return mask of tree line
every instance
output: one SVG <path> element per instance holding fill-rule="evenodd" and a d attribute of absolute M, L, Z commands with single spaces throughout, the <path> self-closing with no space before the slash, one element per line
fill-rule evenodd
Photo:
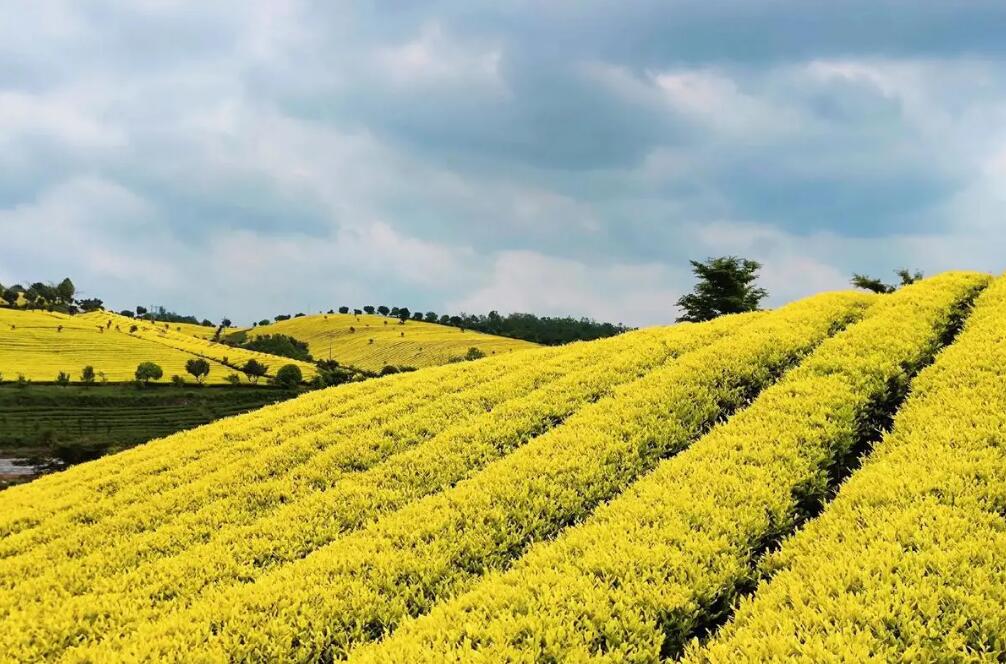
<path fill-rule="evenodd" d="M 71 279 L 67 277 L 57 284 L 51 283 L 35 282 L 26 287 L 16 283 L 9 286 L 0 285 L 0 297 L 4 301 L 2 306 L 51 311 L 72 314 L 100 310 L 103 305 L 102 300 L 95 298 L 88 298 L 76 299 L 76 288 Z"/>
<path fill-rule="evenodd" d="M 361 308 L 343 306 L 328 310 L 328 314 L 380 315 L 404 322 L 409 320 L 460 328 L 504 337 L 524 340 L 546 345 L 559 345 L 575 341 L 584 341 L 613 336 L 632 329 L 622 324 L 600 322 L 587 318 L 537 316 L 529 313 L 511 313 L 503 316 L 496 311 L 491 311 L 487 314 L 438 314 L 433 311 L 413 311 L 406 307 L 396 307 L 367 305 Z M 304 313 L 276 315 L 272 321 L 264 318 L 253 325 L 261 326 L 305 316 Z"/>

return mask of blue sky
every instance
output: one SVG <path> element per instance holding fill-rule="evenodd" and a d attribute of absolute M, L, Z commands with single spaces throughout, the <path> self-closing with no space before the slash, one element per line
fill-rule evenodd
<path fill-rule="evenodd" d="M 673 321 L 675 299 L 691 287 L 687 259 L 732 253 L 759 259 L 772 304 L 845 285 L 854 270 L 888 277 L 900 266 L 932 272 L 959 267 L 1002 272 L 1006 257 L 1006 2 L 737 2 L 471 2 L 183 2 L 179 1 L 7 2 L 0 10 L 0 283 L 73 277 L 81 289 L 118 308 L 149 303 L 208 317 L 242 320 L 348 305 L 388 304 L 441 312 L 521 310 L 644 324 Z"/>

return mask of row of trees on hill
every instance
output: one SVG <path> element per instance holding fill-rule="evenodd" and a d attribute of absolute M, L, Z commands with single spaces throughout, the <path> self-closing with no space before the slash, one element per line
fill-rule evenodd
<path fill-rule="evenodd" d="M 157 306 L 149 308 L 137 305 L 134 310 L 128 309 L 122 310 L 118 313 L 125 317 L 140 319 L 155 322 L 178 323 L 184 323 L 209 327 L 213 327 L 214 324 L 208 319 L 204 319 L 200 320 L 196 317 L 191 315 L 184 315 L 171 311 L 167 310 L 162 306 Z"/>
<path fill-rule="evenodd" d="M 367 305 L 361 308 L 341 307 L 327 311 L 332 314 L 380 315 L 404 322 L 410 320 L 479 331 L 500 336 L 525 340 L 547 345 L 556 345 L 579 340 L 591 340 L 616 335 L 630 329 L 621 324 L 600 323 L 588 318 L 558 317 L 542 317 L 528 313 L 512 313 L 504 316 L 493 310 L 485 315 L 461 313 L 453 315 L 439 314 L 433 311 L 413 311 L 406 307 L 396 307 Z M 274 317 L 274 321 L 278 322 L 300 317 L 306 314 L 299 313 L 294 315 L 282 314 Z M 258 322 L 258 326 L 268 325 L 271 321 L 265 319 Z"/>
<path fill-rule="evenodd" d="M 139 386 L 145 386 L 162 379 L 164 374 L 163 368 L 155 362 L 146 361 L 138 364 L 134 374 L 135 383 Z M 303 382 L 303 373 L 297 365 L 289 364 L 278 369 L 271 383 L 284 388 L 295 388 Z M 193 358 L 186 361 L 186 372 L 192 376 L 198 385 L 202 385 L 212 369 L 207 359 Z M 255 384 L 268 373 L 268 366 L 255 359 L 249 359 L 239 370 L 246 375 L 250 383 Z M 93 366 L 87 365 L 80 371 L 78 383 L 85 385 L 105 384 L 109 381 L 104 373 L 95 371 Z M 66 371 L 59 371 L 54 381 L 58 385 L 69 386 L 74 378 Z M 19 373 L 16 383 L 18 387 L 26 387 L 32 382 Z M 187 383 L 182 376 L 172 375 L 171 381 L 174 385 L 183 386 Z M 226 377 L 229 383 L 236 384 L 240 382 L 240 377 L 235 373 Z M 0 384 L 4 378 L 0 373 Z"/>
<path fill-rule="evenodd" d="M 73 314 L 82 311 L 86 312 L 101 309 L 103 303 L 100 299 L 92 298 L 76 299 L 76 288 L 72 281 L 67 277 L 57 284 L 51 283 L 35 282 L 26 287 L 19 284 L 13 284 L 9 286 L 0 285 L 0 297 L 3 301 L 2 306 L 13 307 L 20 307 L 28 309 L 41 309 Z"/>

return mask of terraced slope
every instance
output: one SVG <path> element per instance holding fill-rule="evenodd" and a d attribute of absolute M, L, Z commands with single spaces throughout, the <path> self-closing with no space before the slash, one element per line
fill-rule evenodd
<path fill-rule="evenodd" d="M 165 381 L 175 374 L 190 378 L 185 370 L 186 361 L 195 357 L 203 357 L 211 363 L 211 370 L 206 382 L 221 383 L 235 370 L 223 364 L 240 365 L 253 357 L 269 366 L 271 374 L 285 363 L 297 363 L 288 359 L 229 347 L 148 322 L 138 321 L 105 312 L 96 312 L 74 316 L 47 312 L 0 309 L 0 372 L 6 380 L 15 379 L 19 373 L 34 381 L 54 381 L 59 371 L 65 371 L 78 381 L 82 367 L 89 365 L 111 382 L 132 380 L 138 364 L 145 361 L 155 362 L 163 368 Z M 315 374 L 315 367 L 307 363 L 298 363 L 307 378 Z M 135 324 L 137 331 L 130 331 Z"/>
<path fill-rule="evenodd" d="M 342 364 L 370 371 L 378 371 L 385 365 L 420 367 L 441 365 L 465 355 L 469 348 L 476 347 L 488 357 L 537 346 L 531 342 L 495 336 L 458 328 L 411 320 L 400 325 L 398 320 L 377 315 L 319 314 L 296 318 L 246 330 L 249 335 L 278 334 L 289 335 L 309 344 L 311 354 L 316 359 L 334 359 Z"/>
<path fill-rule="evenodd" d="M 973 273 L 947 273 L 884 295 L 825 293 L 773 311 L 635 332 L 596 342 L 506 354 L 326 390 L 176 435 L 0 493 L 0 661 L 440 662 L 553 661 L 943 661 L 1000 661 L 1006 654 L 1004 534 L 1006 401 L 1006 280 Z"/>
<path fill-rule="evenodd" d="M 298 594 L 301 582 L 312 586 L 332 571 L 326 562 L 349 554 L 351 560 L 381 559 L 386 546 L 403 551 L 416 547 L 397 538 L 420 536 L 425 522 L 430 540 L 446 546 L 461 522 L 476 529 L 456 541 L 467 549 L 479 538 L 504 538 L 483 552 L 485 563 L 517 556 L 535 532 L 549 533 L 625 484 L 665 454 L 685 444 L 717 418 L 737 406 L 827 336 L 862 315 L 872 296 L 826 294 L 773 313 L 724 318 L 708 324 L 651 329 L 597 342 L 504 355 L 317 392 L 286 403 L 178 435 L 0 494 L 0 614 L 6 626 L 0 650 L 20 659 L 106 658 L 135 647 L 134 639 L 184 659 L 171 643 L 144 631 L 172 631 L 177 619 L 193 620 L 191 636 L 201 635 L 205 608 Z M 567 499 L 532 490 L 536 471 L 558 472 L 573 459 Z M 460 578 L 441 578 L 439 591 L 478 576 L 474 559 Z M 479 521 L 488 501 L 514 511 Z M 594 453 L 569 455 L 569 445 L 594 445 Z M 463 499 L 484 493 L 484 487 L 505 492 L 495 498 Z M 676 417 L 661 425 L 667 405 L 679 404 Z M 280 639 L 276 656 L 286 658 L 291 642 Z M 549 512 L 536 509 L 538 500 L 553 504 Z M 508 522 L 519 539 L 508 544 Z M 269 644 L 270 629 L 257 630 Z M 327 610 L 308 619 L 313 625 Z M 591 490 L 597 476 L 607 479 Z"/>

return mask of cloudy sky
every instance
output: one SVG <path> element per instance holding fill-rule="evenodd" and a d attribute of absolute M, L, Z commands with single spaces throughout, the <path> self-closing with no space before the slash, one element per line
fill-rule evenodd
<path fill-rule="evenodd" d="M 14 0 L 0 6 L 0 283 L 73 277 L 79 288 L 117 308 L 151 303 L 202 316 L 248 321 L 281 313 L 380 303 L 441 312 L 530 311 L 645 324 L 673 320 L 677 296 L 691 287 L 687 259 L 732 253 L 760 260 L 772 304 L 845 284 L 854 270 L 888 277 L 895 268 L 1004 270 L 1006 262 L 1006 3 L 956 1 L 725 1 L 371 2 Z"/>

